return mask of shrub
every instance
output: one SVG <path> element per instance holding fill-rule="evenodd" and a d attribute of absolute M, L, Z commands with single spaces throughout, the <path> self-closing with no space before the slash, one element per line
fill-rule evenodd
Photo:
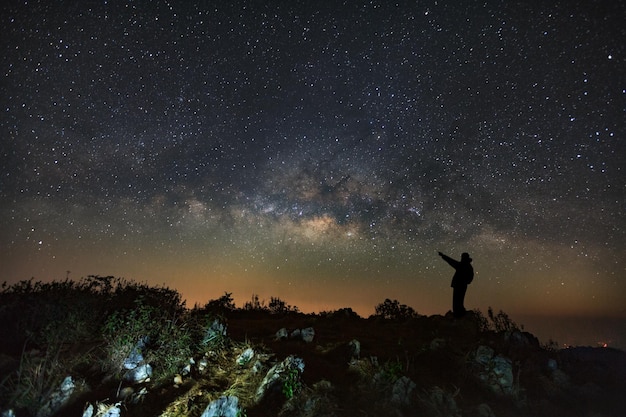
<path fill-rule="evenodd" d="M 135 300 L 135 308 L 127 310 L 116 311 L 109 316 L 103 328 L 103 334 L 106 339 L 106 350 L 107 354 L 103 368 L 111 372 L 118 373 L 122 371 L 124 362 L 139 345 L 146 362 L 154 363 L 158 373 L 156 377 L 157 381 L 166 379 L 175 374 L 192 355 L 192 334 L 186 326 L 178 324 L 183 316 L 172 316 L 169 312 L 149 303 L 145 297 L 141 296 Z"/>
<path fill-rule="evenodd" d="M 297 307 L 288 305 L 286 302 L 277 297 L 271 297 L 268 305 L 268 309 L 271 313 L 276 314 L 280 314 L 290 312 L 298 312 L 299 310 Z"/>
<path fill-rule="evenodd" d="M 493 310 L 490 306 L 488 309 L 488 316 L 491 323 L 491 327 L 497 332 L 503 332 L 520 331 L 521 329 L 508 315 L 501 310 L 496 314 L 494 314 Z"/>
<path fill-rule="evenodd" d="M 244 310 L 253 311 L 267 311 L 268 307 L 265 306 L 265 302 L 259 300 L 259 296 L 258 295 L 253 293 L 252 296 L 251 300 L 245 303 L 243 308 Z"/>
<path fill-rule="evenodd" d="M 211 300 L 205 305 L 204 309 L 207 311 L 218 314 L 223 314 L 232 311 L 236 309 L 232 295 L 232 293 L 225 292 L 223 296 L 215 300 Z"/>
<path fill-rule="evenodd" d="M 375 312 L 374 317 L 379 317 L 385 319 L 399 320 L 403 320 L 418 317 L 418 315 L 414 309 L 409 306 L 400 303 L 396 300 L 385 299 L 384 303 L 378 304 L 375 308 Z"/>

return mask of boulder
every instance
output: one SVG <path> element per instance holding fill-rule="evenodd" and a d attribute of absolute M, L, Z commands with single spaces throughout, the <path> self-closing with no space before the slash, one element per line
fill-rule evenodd
<path fill-rule="evenodd" d="M 287 339 L 289 335 L 287 329 L 285 328 L 280 328 L 276 333 L 276 337 L 275 335 L 276 340 L 282 340 Z"/>
<path fill-rule="evenodd" d="M 223 396 L 212 402 L 207 406 L 201 417 L 238 417 L 241 415 L 241 411 L 239 407 L 239 401 L 238 397 L 234 396 Z"/>
<path fill-rule="evenodd" d="M 212 346 L 217 344 L 225 338 L 227 333 L 227 329 L 226 325 L 222 323 L 217 319 L 215 319 L 210 326 L 206 331 L 202 341 L 202 346 Z"/>
<path fill-rule="evenodd" d="M 149 337 L 144 336 L 136 343 L 128 357 L 124 359 L 123 366 L 125 369 L 130 370 L 137 368 L 144 360 L 142 353 L 149 341 Z"/>
<path fill-rule="evenodd" d="M 315 332 L 313 327 L 307 327 L 309 328 L 302 329 L 301 332 L 301 337 L 303 341 L 307 343 L 311 343 L 313 340 L 315 336 Z"/>
<path fill-rule="evenodd" d="M 151 377 L 153 372 L 151 364 L 144 364 L 146 363 L 140 365 L 133 369 L 128 370 L 125 374 L 124 377 L 125 380 L 132 383 L 140 383 L 148 381 Z"/>
<path fill-rule="evenodd" d="M 305 365 L 303 359 L 290 355 L 281 362 L 275 365 L 269 370 L 256 391 L 255 402 L 258 403 L 270 392 L 282 387 L 289 376 L 294 370 L 300 375 L 304 370 Z"/>
<path fill-rule="evenodd" d="M 485 403 L 480 403 L 476 408 L 476 413 L 477 417 L 496 417 L 494 413 L 489 405 Z"/>
<path fill-rule="evenodd" d="M 108 405 L 101 403 L 99 403 L 96 411 L 92 404 L 88 404 L 83 413 L 82 417 L 121 417 L 121 411 L 120 404 Z"/>
<path fill-rule="evenodd" d="M 396 405 L 403 406 L 410 404 L 410 396 L 413 391 L 416 387 L 416 384 L 410 379 L 406 376 L 402 376 L 395 381 L 392 387 L 391 402 Z"/>
<path fill-rule="evenodd" d="M 361 345 L 359 341 L 355 339 L 352 339 L 348 344 L 348 350 L 349 360 L 351 361 L 358 360 L 360 359 Z"/>
<path fill-rule="evenodd" d="M 509 395 L 514 393 L 514 382 L 512 364 L 511 360 L 499 355 L 495 355 L 495 351 L 489 347 L 481 345 L 476 350 L 474 357 L 474 362 L 476 365 L 476 376 L 492 391 L 497 394 Z"/>
<path fill-rule="evenodd" d="M 57 390 L 53 391 L 49 396 L 47 400 L 37 413 L 37 417 L 46 417 L 54 415 L 59 410 L 69 402 L 71 396 L 74 392 L 76 386 L 71 376 L 67 376 L 62 382 Z"/>
<path fill-rule="evenodd" d="M 420 400 L 423 404 L 430 412 L 433 415 L 452 417 L 461 417 L 461 412 L 456 402 L 455 398 L 456 394 L 450 394 L 436 385 L 425 394 L 420 396 Z"/>
<path fill-rule="evenodd" d="M 251 348 L 247 348 L 240 354 L 236 360 L 236 363 L 240 366 L 244 366 L 251 362 L 251 361 L 254 356 L 254 350 Z"/>

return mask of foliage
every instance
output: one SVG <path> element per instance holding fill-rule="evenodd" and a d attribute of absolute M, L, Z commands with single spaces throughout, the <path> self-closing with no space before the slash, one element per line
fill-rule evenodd
<path fill-rule="evenodd" d="M 104 323 L 112 312 L 133 308 L 136 298 L 142 297 L 145 304 L 150 305 L 174 315 L 184 312 L 184 305 L 179 294 L 174 290 L 161 287 L 151 287 L 121 278 L 93 276 L 89 276 L 76 281 L 65 280 L 46 283 L 31 280 L 19 282 L 11 286 L 3 285 L 0 295 L 1 314 L 0 331 L 13 344 L 12 349 L 17 345 L 21 349 L 25 342 L 35 347 L 44 346 L 49 342 L 49 336 L 56 337 L 61 333 L 67 342 L 78 342 L 92 339 L 97 336 Z"/>
<path fill-rule="evenodd" d="M 519 331 L 523 330 L 523 326 L 520 326 L 511 319 L 506 313 L 501 310 L 497 313 L 494 313 L 492 307 L 488 307 L 487 317 L 486 318 L 479 309 L 474 309 L 473 312 L 478 322 L 478 327 L 480 332 L 494 331 L 497 333 Z"/>
<path fill-rule="evenodd" d="M 222 314 L 235 310 L 236 308 L 232 295 L 232 293 L 225 292 L 223 296 L 215 300 L 211 300 L 205 305 L 204 309 L 210 312 Z"/>
<path fill-rule="evenodd" d="M 291 312 L 297 312 L 299 311 L 297 307 L 288 305 L 286 302 L 277 297 L 271 297 L 268 305 L 268 309 L 270 313 L 277 314 L 281 314 Z"/>
<path fill-rule="evenodd" d="M 140 352 L 145 358 L 146 362 L 153 362 L 159 366 L 157 380 L 168 378 L 177 372 L 180 368 L 191 356 L 193 343 L 192 334 L 186 326 L 178 324 L 182 317 L 172 316 L 167 311 L 150 304 L 144 296 L 139 296 L 135 301 L 135 305 L 133 309 L 117 311 L 111 314 L 106 321 L 102 331 L 106 341 L 106 353 L 104 368 L 113 372 L 122 372 L 124 361 L 138 345 L 144 351 Z"/>
<path fill-rule="evenodd" d="M 497 332 L 506 332 L 517 331 L 521 330 L 520 326 L 519 326 L 505 313 L 501 310 L 496 314 L 494 314 L 493 310 L 490 306 L 488 309 L 488 316 L 491 323 L 491 327 Z"/>
<path fill-rule="evenodd" d="M 474 313 L 475 320 L 478 322 L 478 328 L 479 332 L 486 332 L 490 330 L 490 323 L 489 321 L 484 315 L 480 309 L 475 309 L 471 311 Z"/>
<path fill-rule="evenodd" d="M 202 347 L 207 347 L 213 350 L 225 348 L 228 340 L 226 330 L 226 326 L 221 318 L 215 318 L 210 315 L 205 317 L 205 324 L 203 328 L 203 335 L 201 343 L 200 343 Z"/>
<path fill-rule="evenodd" d="M 260 301 L 258 294 L 253 293 L 250 301 L 247 301 L 244 305 L 244 310 L 251 311 L 267 311 L 268 309 L 265 305 L 265 301 Z"/>
<path fill-rule="evenodd" d="M 293 398 L 294 394 L 298 392 L 302 385 L 300 381 L 300 375 L 298 369 L 290 369 L 286 376 L 283 384 L 282 391 L 286 398 L 289 399 Z"/>
<path fill-rule="evenodd" d="M 415 310 L 411 307 L 403 304 L 400 304 L 398 300 L 385 299 L 384 303 L 378 304 L 375 308 L 375 312 L 374 317 L 379 317 L 384 319 L 401 320 L 419 317 Z"/>
<path fill-rule="evenodd" d="M 393 361 L 389 359 L 384 365 L 382 369 L 382 379 L 387 382 L 392 383 L 394 382 L 402 375 L 403 369 L 402 363 L 398 360 Z"/>
<path fill-rule="evenodd" d="M 323 311 L 319 313 L 320 318 L 321 317 L 335 319 L 333 318 L 342 319 L 357 319 L 361 317 L 358 314 L 350 308 L 346 307 L 347 308 L 341 308 L 337 310 L 331 311 Z"/>
<path fill-rule="evenodd" d="M 45 402 L 49 396 L 59 385 L 63 378 L 63 367 L 59 358 L 60 352 L 59 346 L 50 346 L 42 356 L 27 353 L 23 353 L 20 359 L 20 364 L 18 370 L 14 373 L 5 377 L 0 384 L 0 403 L 9 404 L 16 408 L 24 408 L 34 415 Z"/>
<path fill-rule="evenodd" d="M 77 375 L 91 363 L 94 355 L 88 349 L 77 355 L 60 354 L 68 345 L 93 345 L 96 349 L 98 340 L 104 340 L 105 359 L 100 359 L 106 367 L 120 369 L 124 359 L 143 335 L 158 335 L 154 339 L 154 351 L 159 352 L 159 365 L 166 373 L 177 367 L 180 361 L 189 358 L 189 342 L 186 326 L 179 326 L 176 321 L 186 311 L 180 295 L 174 290 L 163 287 L 153 287 L 120 278 L 95 276 L 91 275 L 77 281 L 67 280 L 44 283 L 27 280 L 9 286 L 4 283 L 0 291 L 0 332 L 3 336 L 3 352 L 17 354 L 19 347 L 22 351 L 20 364 L 17 370 L 5 376 L 0 383 L 0 403 L 18 408 L 26 408 L 34 413 L 68 374 Z"/>

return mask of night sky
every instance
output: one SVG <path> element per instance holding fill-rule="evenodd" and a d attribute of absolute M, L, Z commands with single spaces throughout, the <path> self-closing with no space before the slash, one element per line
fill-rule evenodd
<path fill-rule="evenodd" d="M 263 300 L 275 295 L 306 312 L 350 307 L 367 317 L 384 298 L 397 299 L 422 314 L 443 314 L 451 308 L 451 268 L 436 255 L 439 250 L 459 260 L 463 251 L 470 252 L 477 275 L 466 296 L 466 308 L 503 310 L 511 315 L 626 317 L 626 4 L 619 1 L 249 1 L 245 2 L 105 1 L 8 1 L 1 6 L 0 160 L 0 281 L 75 279 L 89 275 L 111 275 L 178 289 L 192 307 L 231 291 L 239 306 L 256 294 Z"/>

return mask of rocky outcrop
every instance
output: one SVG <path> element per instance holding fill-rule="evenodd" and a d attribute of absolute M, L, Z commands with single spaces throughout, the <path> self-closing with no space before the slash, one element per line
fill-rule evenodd
<path fill-rule="evenodd" d="M 494 350 L 487 346 L 481 345 L 475 351 L 473 356 L 473 368 L 478 379 L 488 388 L 493 392 L 500 395 L 511 395 L 515 392 L 512 363 L 510 359 L 496 354 Z"/>

